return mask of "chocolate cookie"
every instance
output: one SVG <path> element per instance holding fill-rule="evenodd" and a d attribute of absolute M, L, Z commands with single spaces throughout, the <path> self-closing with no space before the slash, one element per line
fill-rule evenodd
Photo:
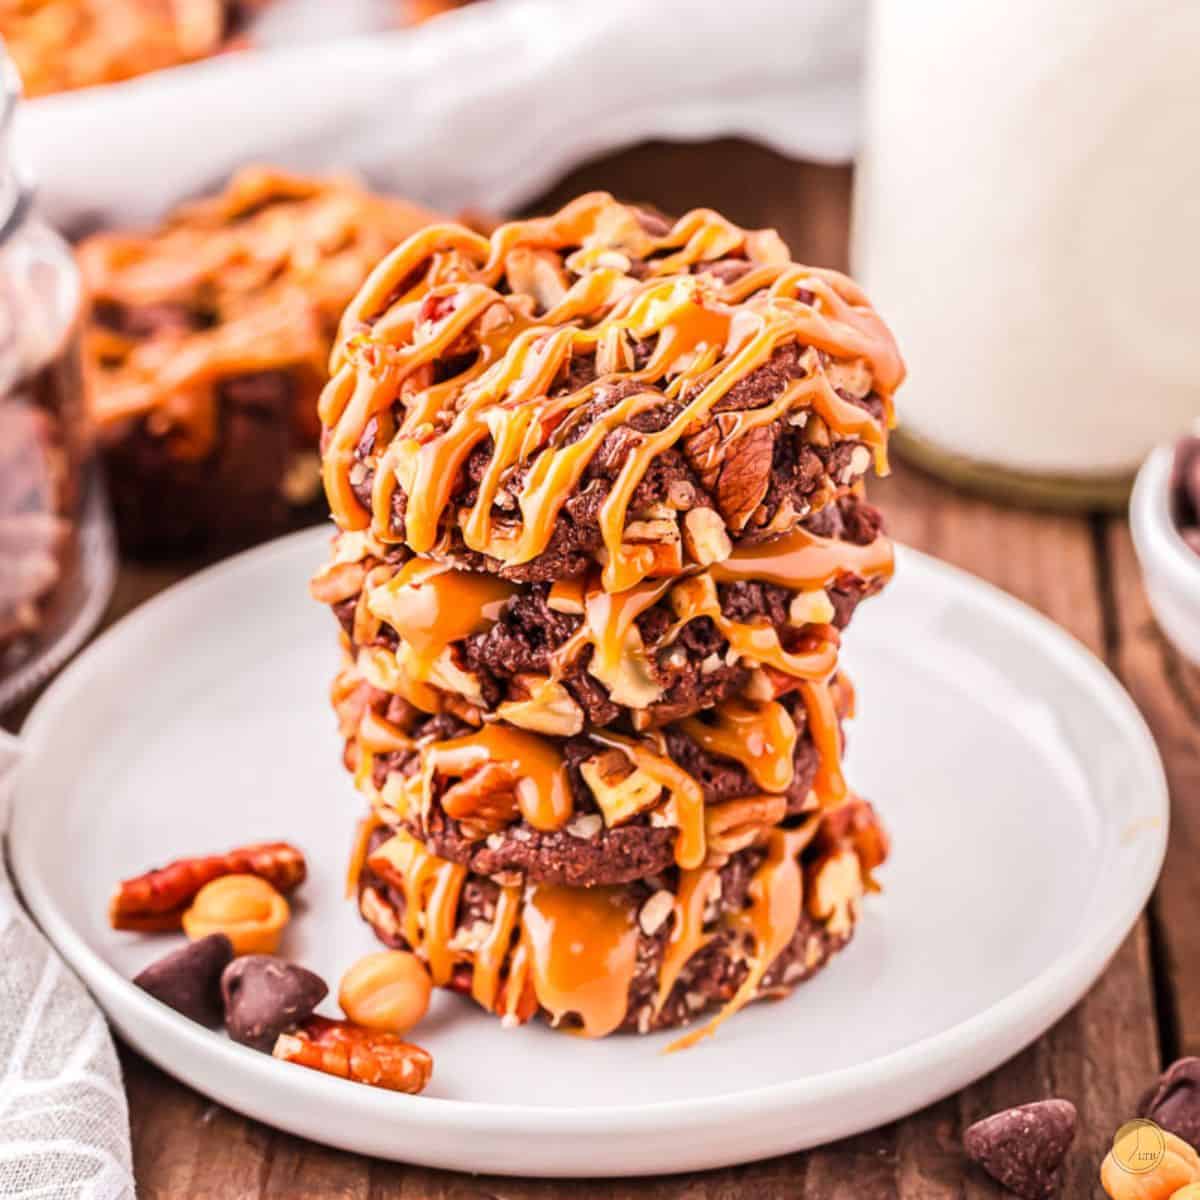
<path fill-rule="evenodd" d="M 344 530 L 374 526 L 410 549 L 527 584 L 577 577 L 599 564 L 608 592 L 722 558 L 732 543 L 786 530 L 833 499 L 884 457 L 893 391 L 905 373 L 894 342 L 860 290 L 843 275 L 796 266 L 776 234 L 742 230 L 714 213 L 698 209 L 669 226 L 600 192 L 580 198 L 552 216 L 500 226 L 488 240 L 456 226 L 408 242 L 383 262 L 349 308 L 321 404 L 325 486 L 335 519 Z"/>

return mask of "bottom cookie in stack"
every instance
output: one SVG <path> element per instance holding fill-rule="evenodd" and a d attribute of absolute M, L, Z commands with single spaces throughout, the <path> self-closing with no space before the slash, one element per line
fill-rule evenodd
<path fill-rule="evenodd" d="M 888 840 L 869 803 L 852 796 L 839 806 L 740 834 L 732 843 L 711 845 L 704 865 L 690 869 L 675 868 L 619 886 L 567 887 L 509 875 L 487 877 L 431 853 L 408 829 L 384 824 L 376 810 L 363 824 L 350 875 L 361 914 L 384 944 L 415 950 L 428 964 L 435 983 L 469 995 L 510 1026 L 540 1014 L 552 1024 L 598 1038 L 619 1031 L 646 1033 L 685 1025 L 716 1009 L 708 1023 L 673 1044 L 690 1045 L 754 999 L 781 997 L 820 970 L 853 934 L 864 893 L 874 889 L 873 872 L 887 857 Z"/>

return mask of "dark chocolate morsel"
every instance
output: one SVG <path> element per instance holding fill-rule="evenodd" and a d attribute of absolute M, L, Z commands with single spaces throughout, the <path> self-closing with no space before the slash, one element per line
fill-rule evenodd
<path fill-rule="evenodd" d="M 1145 1093 L 1138 1104 L 1137 1115 L 1152 1120 L 1162 1128 L 1174 1134 L 1200 1151 L 1200 1058 L 1189 1057 L 1177 1060 L 1164 1071 L 1154 1086 Z"/>
<path fill-rule="evenodd" d="M 172 1008 L 193 1020 L 206 1025 L 216 1025 L 222 1021 L 221 974 L 233 958 L 233 948 L 229 938 L 223 933 L 213 933 L 168 954 L 142 970 L 133 980 L 136 985 Z"/>
<path fill-rule="evenodd" d="M 300 966 L 269 955 L 249 955 L 236 959 L 225 968 L 221 981 L 227 1031 L 234 1040 L 263 1051 L 270 1052 L 278 1036 L 308 1018 L 329 990 L 320 976 Z"/>
<path fill-rule="evenodd" d="M 963 1143 L 966 1154 L 1002 1185 L 1026 1200 L 1046 1200 L 1056 1193 L 1059 1183 L 1059 1168 L 1075 1136 L 1077 1117 L 1074 1105 L 1064 1099 L 1050 1099 L 1016 1107 L 996 1113 L 971 1125 L 964 1134 Z"/>

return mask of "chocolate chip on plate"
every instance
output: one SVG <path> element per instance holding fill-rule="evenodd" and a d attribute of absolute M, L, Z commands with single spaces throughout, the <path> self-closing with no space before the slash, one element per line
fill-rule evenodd
<path fill-rule="evenodd" d="M 1016 1107 L 996 1113 L 973 1124 L 964 1132 L 963 1143 L 966 1154 L 1006 1188 L 1027 1200 L 1045 1200 L 1055 1194 L 1059 1185 L 1059 1168 L 1075 1136 L 1077 1116 L 1074 1105 L 1063 1099 L 1050 1099 Z"/>
<path fill-rule="evenodd" d="M 1164 1071 L 1154 1086 L 1143 1095 L 1137 1107 L 1137 1115 L 1152 1120 L 1162 1128 L 1174 1134 L 1200 1151 L 1200 1058 L 1189 1057 L 1177 1060 Z"/>
<path fill-rule="evenodd" d="M 269 955 L 247 955 L 236 959 L 225 968 L 221 981 L 227 1031 L 234 1040 L 269 1053 L 279 1034 L 292 1028 L 307 1018 L 328 992 L 327 985 L 319 976 L 300 966 Z"/>
<path fill-rule="evenodd" d="M 210 1026 L 221 1023 L 223 1012 L 221 989 L 221 974 L 233 958 L 233 949 L 229 938 L 224 933 L 214 933 L 190 943 L 158 960 L 141 971 L 133 980 L 135 984 L 172 1008 L 193 1020 Z"/>

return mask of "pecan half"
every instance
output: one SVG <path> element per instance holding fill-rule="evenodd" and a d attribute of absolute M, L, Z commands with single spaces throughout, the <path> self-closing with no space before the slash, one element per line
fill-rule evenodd
<path fill-rule="evenodd" d="M 732 445 L 721 469 L 716 486 L 716 498 L 719 509 L 730 527 L 736 531 L 741 531 L 767 494 L 773 460 L 774 434 L 769 427 L 757 427 L 748 432 Z"/>
<path fill-rule="evenodd" d="M 442 806 L 447 815 L 469 827 L 469 831 L 482 837 L 511 825 L 517 818 L 519 812 L 516 793 L 519 777 L 511 767 L 504 763 L 486 762 L 447 789 L 441 796 Z"/>
<path fill-rule="evenodd" d="M 432 1074 L 433 1060 L 428 1052 L 391 1033 L 368 1029 L 350 1022 L 312 1016 L 293 1032 L 281 1034 L 274 1045 L 273 1057 L 355 1082 L 416 1095 L 426 1087 Z"/>
<path fill-rule="evenodd" d="M 167 931 L 181 928 L 183 914 L 203 887 L 217 878 L 230 875 L 254 875 L 268 882 L 280 893 L 290 892 L 305 880 L 307 869 L 303 853 L 289 843 L 278 842 L 245 846 L 217 855 L 180 859 L 119 884 L 109 904 L 109 921 L 114 929 L 146 932 Z"/>

